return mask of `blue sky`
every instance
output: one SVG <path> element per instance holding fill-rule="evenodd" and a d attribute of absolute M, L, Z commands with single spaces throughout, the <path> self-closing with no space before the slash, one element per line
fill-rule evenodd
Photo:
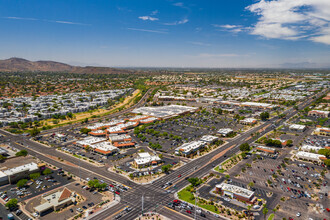
<path fill-rule="evenodd" d="M 20 57 L 32 60 L 53 60 L 78 65 L 165 67 L 284 67 L 292 65 L 297 65 L 303 67 L 330 67 L 330 0 L 324 0 L 216 0 L 191 0 L 187 1 L 161 0 L 30 0 L 23 1 L 6 0 L 0 0 L 0 59 L 5 59 L 11 57 Z"/>

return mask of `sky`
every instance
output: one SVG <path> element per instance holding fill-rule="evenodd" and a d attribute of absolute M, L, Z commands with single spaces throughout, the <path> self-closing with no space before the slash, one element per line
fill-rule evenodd
<path fill-rule="evenodd" d="M 242 68 L 323 67 L 330 68 L 330 0 L 184 0 L 32 0 L 0 0 L 0 59 L 6 59 L 12 57 L 17 57 L 33 60 L 51 60 L 84 66 L 88 65 L 122 67 L 199 67 L 222 68 Z"/>

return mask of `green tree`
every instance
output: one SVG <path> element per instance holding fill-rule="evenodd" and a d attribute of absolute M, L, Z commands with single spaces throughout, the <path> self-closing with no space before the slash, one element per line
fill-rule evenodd
<path fill-rule="evenodd" d="M 50 175 L 52 172 L 53 171 L 49 168 L 47 168 L 43 171 L 43 175 Z"/>
<path fill-rule="evenodd" d="M 85 128 L 83 128 L 79 131 L 84 134 L 89 134 L 87 133 L 91 132 L 91 129 Z"/>
<path fill-rule="evenodd" d="M 31 136 L 38 136 L 36 135 L 40 134 L 40 130 L 37 128 L 33 128 L 31 132 L 30 131 Z"/>
<path fill-rule="evenodd" d="M 318 155 L 319 154 L 326 156 L 328 159 L 330 156 L 330 149 L 321 149 L 318 151 Z"/>
<path fill-rule="evenodd" d="M 28 155 L 28 154 L 27 150 L 22 150 L 18 152 L 14 155 L 19 156 L 24 156 L 24 157 Z"/>
<path fill-rule="evenodd" d="M 330 159 L 326 159 L 324 162 L 324 164 L 328 167 L 330 167 Z"/>
<path fill-rule="evenodd" d="M 87 184 L 90 188 L 97 188 L 97 187 L 99 184 L 99 180 L 97 179 L 91 179 L 93 180 L 89 180 Z"/>
<path fill-rule="evenodd" d="M 189 177 L 188 182 L 190 182 L 193 187 L 194 187 L 200 184 L 200 179 L 196 177 L 192 178 L 190 178 Z"/>
<path fill-rule="evenodd" d="M 261 120 L 265 121 L 265 120 L 269 119 L 269 112 L 262 112 L 260 115 Z"/>
<path fill-rule="evenodd" d="M 245 152 L 250 151 L 250 147 L 248 143 L 244 143 L 239 146 L 240 150 L 244 152 L 245 150 Z"/>
<path fill-rule="evenodd" d="M 6 159 L 6 157 L 0 154 L 0 161 L 2 161 Z"/>
<path fill-rule="evenodd" d="M 17 187 L 20 188 L 24 186 L 28 181 L 27 179 L 22 179 L 17 182 Z"/>
<path fill-rule="evenodd" d="M 262 211 L 264 215 L 264 219 L 265 219 L 268 212 L 268 209 L 265 207 Z"/>
<path fill-rule="evenodd" d="M 17 207 L 18 201 L 16 198 L 12 198 L 14 199 L 10 199 L 5 205 L 7 207 L 11 210 Z"/>
<path fill-rule="evenodd" d="M 34 180 L 39 178 L 40 177 L 40 173 L 33 173 L 29 175 L 30 179 L 33 179 Z"/>
<path fill-rule="evenodd" d="M 72 119 L 74 115 L 73 114 L 72 112 L 68 112 L 66 116 L 71 119 Z"/>
<path fill-rule="evenodd" d="M 288 140 L 287 141 L 286 146 L 291 146 L 293 143 L 294 142 L 290 139 Z"/>
<path fill-rule="evenodd" d="M 164 173 L 168 173 L 168 172 L 172 167 L 172 165 L 170 164 L 168 164 L 161 167 L 161 168 Z"/>

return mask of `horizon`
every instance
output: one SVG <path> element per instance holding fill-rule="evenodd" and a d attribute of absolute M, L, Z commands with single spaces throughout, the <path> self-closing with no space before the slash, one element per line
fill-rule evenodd
<path fill-rule="evenodd" d="M 85 1 L 77 3 L 69 3 L 65 1 L 36 1 L 32 4 L 16 1 L 9 1 L 0 0 L 0 6 L 0 28 L 6 31 L 0 37 L 2 43 L 0 55 L 0 59 L 8 59 L 8 57 L 21 57 L 28 60 L 50 60 L 77 66 L 95 66 L 125 68 L 240 68 L 299 69 L 330 69 L 330 2 L 326 0 L 315 1 L 311 0 L 295 1 L 283 0 L 275 1 L 251 0 L 243 1 L 237 0 L 226 2 L 213 0 L 205 2 L 199 0 L 187 1 L 177 1 L 169 0 L 157 2 L 147 0 L 132 2 L 127 0 L 110 2 L 102 1 L 96 3 L 92 1 Z"/>

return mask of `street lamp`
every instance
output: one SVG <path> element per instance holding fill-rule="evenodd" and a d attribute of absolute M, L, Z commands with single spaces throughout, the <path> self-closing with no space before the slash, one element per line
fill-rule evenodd
<path fill-rule="evenodd" d="M 198 193 L 196 190 L 195 197 L 195 212 L 194 219 L 196 220 L 197 210 L 197 199 Z"/>

